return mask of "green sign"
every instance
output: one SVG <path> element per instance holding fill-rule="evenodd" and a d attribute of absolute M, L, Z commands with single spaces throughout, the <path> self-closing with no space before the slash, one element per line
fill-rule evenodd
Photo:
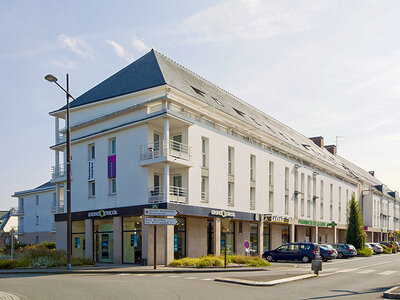
<path fill-rule="evenodd" d="M 329 226 L 333 228 L 334 228 L 338 225 L 337 224 L 335 221 L 331 221 L 333 222 L 327 224 L 327 226 Z"/>
<path fill-rule="evenodd" d="M 306 225 L 317 226 L 324 227 L 328 225 L 326 224 L 328 223 L 324 222 L 309 220 L 305 220 L 299 219 L 298 222 L 300 224 Z"/>

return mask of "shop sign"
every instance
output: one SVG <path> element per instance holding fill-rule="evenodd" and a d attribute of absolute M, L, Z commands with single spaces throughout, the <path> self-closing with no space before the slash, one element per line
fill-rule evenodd
<path fill-rule="evenodd" d="M 331 222 L 326 225 L 329 227 L 335 228 L 337 225 L 338 224 L 334 221 Z"/>
<path fill-rule="evenodd" d="M 108 156 L 108 178 L 115 178 L 116 176 L 116 155 L 110 155 L 112 156 Z"/>
<path fill-rule="evenodd" d="M 214 216 L 229 217 L 230 217 L 234 218 L 235 216 L 235 212 L 231 212 L 223 210 L 211 210 L 210 214 Z"/>
<path fill-rule="evenodd" d="M 306 225 L 317 226 L 324 227 L 328 225 L 326 224 L 328 223 L 324 222 L 309 220 L 305 220 L 299 219 L 298 222 L 300 224 Z"/>
<path fill-rule="evenodd" d="M 145 218 L 144 220 L 144 224 L 147 225 L 174 225 L 178 224 L 178 220 L 174 218 Z"/>
<path fill-rule="evenodd" d="M 118 211 L 116 209 L 114 210 L 100 210 L 96 212 L 89 212 L 88 215 L 89 218 L 94 217 L 99 217 L 101 218 L 107 216 L 114 216 L 118 215 Z"/>
<path fill-rule="evenodd" d="M 264 214 L 264 220 L 265 220 L 270 223 L 283 223 L 287 224 L 289 223 L 289 219 L 288 217 L 276 216 L 270 214 L 266 214 L 265 216 Z"/>

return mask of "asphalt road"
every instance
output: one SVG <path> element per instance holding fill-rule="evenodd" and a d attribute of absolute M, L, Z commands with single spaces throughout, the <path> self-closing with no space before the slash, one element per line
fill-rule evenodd
<path fill-rule="evenodd" d="M 257 272 L 200 273 L 172 274 L 113 274 L 89 275 L 75 274 L 53 275 L 0 275 L 0 291 L 16 295 L 22 299 L 166 299 L 299 299 L 380 299 L 383 291 L 400 284 L 400 254 L 374 256 L 370 258 L 356 258 L 332 261 L 323 264 L 323 270 L 320 277 L 268 287 L 255 287 L 217 282 L 213 279 L 220 277 L 260 278 L 264 274 L 269 274 L 282 272 L 291 273 L 310 273 L 310 264 L 298 264 L 295 270 L 280 270 Z M 285 266 L 285 262 L 279 264 Z"/>

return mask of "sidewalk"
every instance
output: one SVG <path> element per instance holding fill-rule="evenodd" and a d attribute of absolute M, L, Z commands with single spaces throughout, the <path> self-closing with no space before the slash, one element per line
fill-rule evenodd
<path fill-rule="evenodd" d="M 157 266 L 157 270 L 154 270 L 153 266 L 127 265 L 114 265 L 96 264 L 98 265 L 87 267 L 73 267 L 71 271 L 65 268 L 24 268 L 5 270 L 0 270 L 0 275 L 3 274 L 66 274 L 70 273 L 87 274 L 116 274 L 123 273 L 132 274 L 155 273 L 197 273 L 220 272 L 244 272 L 265 271 L 295 269 L 297 265 L 293 264 L 277 265 L 272 265 L 268 267 L 259 268 L 255 267 L 228 266 L 227 270 L 222 267 L 201 268 L 181 267 L 166 267 L 163 265 Z"/>

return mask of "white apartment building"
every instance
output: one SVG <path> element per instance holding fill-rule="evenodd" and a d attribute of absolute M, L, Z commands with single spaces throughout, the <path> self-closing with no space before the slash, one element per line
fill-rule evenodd
<path fill-rule="evenodd" d="M 260 254 L 264 251 L 291 241 L 308 241 L 330 243 L 345 241 L 346 204 L 354 192 L 357 199 L 361 196 L 360 182 L 334 153 L 334 146 L 324 146 L 322 137 L 309 139 L 152 49 L 145 55 L 71 102 L 72 170 L 72 255 L 84 255 L 100 262 L 133 263 L 138 262 L 151 264 L 153 260 L 153 227 L 143 223 L 143 209 L 156 205 L 160 208 L 177 209 L 180 223 L 175 226 L 159 226 L 157 233 L 158 261 L 167 263 L 175 257 L 194 257 L 210 254 L 219 255 L 225 242 L 230 252 L 245 253 L 244 241 L 250 241 L 252 252 Z M 66 196 L 60 187 L 65 181 L 62 159 L 65 163 L 65 129 L 60 129 L 60 121 L 65 119 L 66 107 L 49 113 L 55 118 L 55 160 L 52 183 L 56 185 L 56 203 L 60 206 Z M 60 212 L 56 217 L 57 247 L 66 249 L 66 214 Z M 222 231 L 221 220 L 231 219 L 227 233 Z"/>
<path fill-rule="evenodd" d="M 62 202 L 57 204 L 56 186 L 49 181 L 33 189 L 16 192 L 11 196 L 18 198 L 18 207 L 11 210 L 11 211 L 14 216 L 18 216 L 18 227 L 17 234 L 20 242 L 28 244 L 37 244 L 46 241 L 56 242 L 56 234 L 55 213 L 61 213 L 63 205 L 62 203 L 63 195 L 57 198 Z"/>

